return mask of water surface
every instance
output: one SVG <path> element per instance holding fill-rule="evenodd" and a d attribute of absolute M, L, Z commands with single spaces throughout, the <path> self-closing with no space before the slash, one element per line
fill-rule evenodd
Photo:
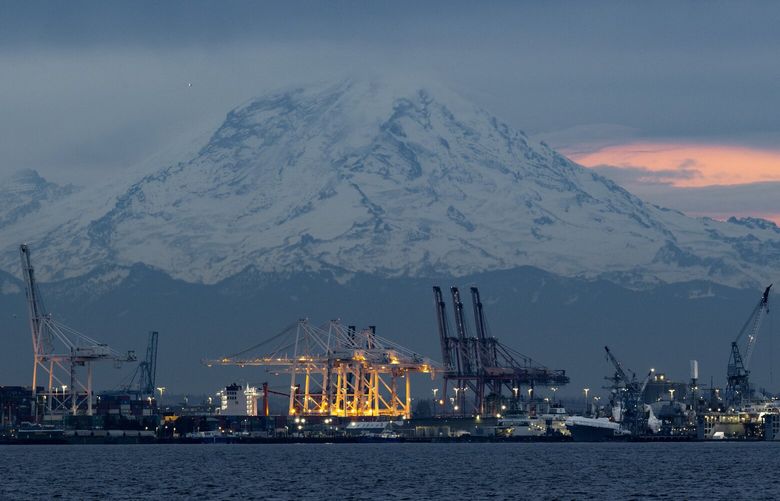
<path fill-rule="evenodd" d="M 372 499 L 622 499 L 633 498 L 690 499 L 780 499 L 780 443 L 624 443 L 602 444 L 571 443 L 375 444 L 182 445 L 0 446 L 0 499 L 230 499 L 251 498 L 275 500 Z"/>

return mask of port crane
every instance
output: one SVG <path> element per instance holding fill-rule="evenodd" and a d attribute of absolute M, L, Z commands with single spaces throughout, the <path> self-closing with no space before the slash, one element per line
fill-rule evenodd
<path fill-rule="evenodd" d="M 132 350 L 123 355 L 109 347 L 55 320 L 51 314 L 47 312 L 37 283 L 28 245 L 22 244 L 20 248 L 21 263 L 28 309 L 34 356 L 32 380 L 32 393 L 34 405 L 43 404 L 43 411 L 47 416 L 84 413 L 93 415 L 93 363 L 103 361 L 112 361 L 116 365 L 137 360 Z M 40 379 L 45 386 L 42 392 L 37 391 Z M 32 414 L 38 419 L 39 413 L 37 407 Z M 80 368 L 85 368 L 86 376 L 80 375 Z"/>
<path fill-rule="evenodd" d="M 154 397 L 156 380 L 158 341 L 159 333 L 156 331 L 149 332 L 145 358 L 142 362 L 139 363 L 135 371 L 132 375 L 128 383 L 124 386 L 123 390 L 129 393 L 134 394 L 139 398 L 144 397 Z"/>
<path fill-rule="evenodd" d="M 376 326 L 358 330 L 355 326 L 344 326 L 336 319 L 322 326 L 311 325 L 306 319 L 301 319 L 278 333 L 251 347 L 232 355 L 202 361 L 205 366 L 261 366 L 276 373 L 290 374 L 289 415 L 307 415 L 354 417 L 411 417 L 411 374 L 424 373 L 433 376 L 441 369 L 439 364 L 376 334 Z M 272 394 L 280 392 L 264 391 Z"/>
<path fill-rule="evenodd" d="M 506 389 L 516 405 L 519 400 L 522 386 L 527 386 L 530 396 L 536 386 L 558 386 L 567 384 L 570 380 L 563 370 L 552 370 L 501 343 L 498 339 L 489 335 L 486 317 L 478 288 L 471 287 L 471 291 L 476 337 L 469 335 L 464 316 L 464 308 L 458 287 L 451 287 L 450 291 L 452 298 L 455 326 L 455 335 L 451 335 L 445 304 L 441 287 L 433 286 L 434 302 L 444 370 L 444 396 L 450 383 L 456 393 L 451 410 L 457 414 L 474 414 L 478 415 L 499 414 L 504 406 L 502 392 Z M 467 390 L 474 395 L 472 403 L 467 404 Z M 442 409 L 445 413 L 447 401 L 445 397 Z"/>
<path fill-rule="evenodd" d="M 763 319 L 769 312 L 769 297 L 772 286 L 771 283 L 765 290 L 736 338 L 731 344 L 731 350 L 727 370 L 727 385 L 725 397 L 728 406 L 738 407 L 752 399 L 754 392 L 750 382 L 750 363 L 754 349 Z M 740 342 L 744 342 L 744 348 L 740 349 Z"/>
<path fill-rule="evenodd" d="M 643 397 L 646 387 L 652 376 L 653 370 L 649 372 L 643 381 L 639 381 L 635 373 L 624 368 L 623 364 L 616 358 L 609 348 L 605 345 L 606 356 L 615 369 L 614 375 L 605 379 L 612 381 L 611 406 L 620 408 L 619 420 L 628 431 L 635 436 L 644 433 L 647 427 L 647 419 L 644 409 Z"/>

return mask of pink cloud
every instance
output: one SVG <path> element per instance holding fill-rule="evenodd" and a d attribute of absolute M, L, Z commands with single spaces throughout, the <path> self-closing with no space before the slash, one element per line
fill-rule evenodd
<path fill-rule="evenodd" d="M 680 144 L 660 142 L 636 142 L 627 144 L 610 146 L 588 153 L 570 152 L 572 159 L 586 167 L 608 166 L 625 169 L 639 169 L 657 174 L 651 178 L 676 187 L 693 187 L 742 184 L 771 181 L 780 181 L 780 151 L 760 149 L 737 146 L 697 144 Z"/>

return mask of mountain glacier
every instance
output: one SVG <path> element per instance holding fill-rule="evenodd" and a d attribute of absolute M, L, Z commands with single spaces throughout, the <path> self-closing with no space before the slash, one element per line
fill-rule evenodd
<path fill-rule="evenodd" d="M 0 268 L 15 274 L 18 267 L 17 244 L 30 242 L 43 280 L 76 277 L 98 270 L 120 278 L 119 270 L 141 263 L 188 282 L 214 284 L 247 270 L 263 273 L 329 272 L 342 281 L 359 272 L 389 277 L 462 276 L 529 265 L 568 277 L 603 278 L 633 287 L 700 279 L 737 287 L 756 287 L 776 275 L 780 261 L 780 228 L 764 220 L 730 220 L 726 222 L 688 217 L 680 212 L 649 205 L 601 175 L 577 165 L 543 143 L 536 143 L 489 113 L 438 86 L 412 87 L 377 82 L 349 80 L 335 84 L 294 88 L 264 95 L 235 108 L 202 144 L 173 163 L 161 164 L 132 180 L 85 188 L 58 187 L 35 176 L 36 189 L 14 196 L 11 182 L 0 187 Z"/>

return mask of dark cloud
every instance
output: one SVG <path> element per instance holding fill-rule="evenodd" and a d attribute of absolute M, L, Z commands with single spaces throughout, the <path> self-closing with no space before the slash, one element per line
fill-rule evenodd
<path fill-rule="evenodd" d="M 691 170 L 689 169 L 698 165 L 698 164 L 697 160 L 689 158 L 684 160 L 678 165 L 678 169 L 682 171 L 685 170 Z"/>
<path fill-rule="evenodd" d="M 662 185 L 671 186 L 675 181 L 695 179 L 701 177 L 701 173 L 698 169 L 689 168 L 697 164 L 693 159 L 682 163 L 679 168 L 674 169 L 651 170 L 644 167 L 620 167 L 605 165 L 594 166 L 592 169 L 610 178 L 619 184 L 628 187 L 633 187 L 637 185 Z"/>
<path fill-rule="evenodd" d="M 649 200 L 663 206 L 675 208 L 685 212 L 700 213 L 767 214 L 780 214 L 780 182 L 767 182 L 724 186 L 712 186 L 692 188 L 680 188 L 652 186 L 645 189 L 634 186 L 634 190 Z"/>
<path fill-rule="evenodd" d="M 693 216 L 707 216 L 719 219 L 726 219 L 731 216 L 749 216 L 767 218 L 780 223 L 780 182 L 765 182 L 745 184 L 706 186 L 702 187 L 677 187 L 672 184 L 676 181 L 696 179 L 701 176 L 701 172 L 694 168 L 697 164 L 696 160 L 690 159 L 681 163 L 678 169 L 659 170 L 653 171 L 643 167 L 621 167 L 604 165 L 593 167 L 595 171 L 613 180 L 633 193 L 647 201 L 663 207 L 679 210 Z"/>
<path fill-rule="evenodd" d="M 1 169 L 33 167 L 56 176 L 89 175 L 125 168 L 159 150 L 202 123 L 224 114 L 230 107 L 266 90 L 295 82 L 339 78 L 346 73 L 378 69 L 410 78 L 433 76 L 525 132 L 559 131 L 589 124 L 611 124 L 642 137 L 701 138 L 711 141 L 775 143 L 780 135 L 780 116 L 774 112 L 780 105 L 780 65 L 775 64 L 780 47 L 776 20 L 780 18 L 780 4 L 763 2 L 526 2 L 393 1 L 210 2 L 198 0 L 102 2 L 76 0 L 69 2 L 4 2 L 0 8 L 0 147 Z M 183 85 L 194 81 L 192 93 L 182 93 Z"/>
<path fill-rule="evenodd" d="M 593 169 L 608 177 L 638 196 L 647 201 L 663 207 L 679 210 L 693 216 L 707 216 L 719 219 L 726 219 L 731 216 L 743 217 L 748 216 L 768 218 L 780 224 L 780 182 L 773 182 L 697 187 L 676 187 L 671 184 L 675 180 L 692 179 L 699 176 L 698 171 L 690 169 L 659 171 L 651 171 L 645 168 L 625 168 L 610 166 L 598 166 Z"/>

